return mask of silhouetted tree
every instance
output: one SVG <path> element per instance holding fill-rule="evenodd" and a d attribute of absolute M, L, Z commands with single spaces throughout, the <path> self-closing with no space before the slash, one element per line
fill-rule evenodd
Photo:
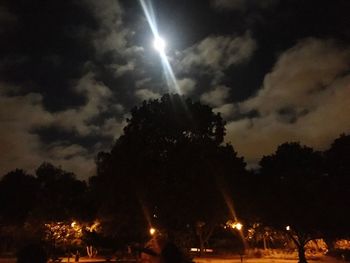
<path fill-rule="evenodd" d="M 331 249 L 336 238 L 350 238 L 350 227 L 348 222 L 350 222 L 350 214 L 346 212 L 350 206 L 350 135 L 341 134 L 339 138 L 335 139 L 331 146 L 324 154 L 325 161 L 324 162 L 324 166 L 326 167 L 325 172 L 322 178 L 322 183 L 321 187 L 324 188 L 322 197 L 324 197 L 321 201 L 323 206 L 327 211 L 329 226 L 324 230 L 328 230 L 327 237 L 327 243 Z"/>
<path fill-rule="evenodd" d="M 39 187 L 36 180 L 34 176 L 27 174 L 24 170 L 17 169 L 8 173 L 1 179 L 0 184 L 0 221 L 4 223 L 19 224 L 23 224 L 32 210 L 36 204 Z"/>
<path fill-rule="evenodd" d="M 324 159 L 321 153 L 313 151 L 310 147 L 302 146 L 298 143 L 285 143 L 278 147 L 277 152 L 269 156 L 264 156 L 260 162 L 262 179 L 259 194 L 263 205 L 259 205 L 260 214 L 266 224 L 286 231 L 286 232 L 294 242 L 299 251 L 299 262 L 303 263 L 306 262 L 305 253 L 305 245 L 311 240 L 319 238 L 325 238 L 347 228 L 344 223 L 336 225 L 344 220 L 338 218 L 344 218 L 344 211 L 339 210 L 339 204 L 345 201 L 340 197 L 344 195 L 344 189 L 334 180 L 329 180 L 328 176 L 325 172 L 325 168 Z M 337 193 L 336 189 L 342 191 L 342 193 Z M 285 229 L 289 225 L 289 230 Z"/>
<path fill-rule="evenodd" d="M 75 178 L 75 174 L 63 170 L 49 163 L 43 163 L 36 171 L 36 175 L 39 186 L 40 185 L 39 198 L 36 211 L 36 216 L 38 216 L 44 220 L 66 220 L 74 218 L 80 218 L 85 216 L 87 207 L 86 204 L 86 196 L 87 188 L 86 183 Z"/>
<path fill-rule="evenodd" d="M 277 150 L 275 154 L 263 157 L 260 162 L 261 170 L 261 174 L 266 177 L 270 177 L 274 178 L 278 180 L 309 180 L 313 177 L 318 176 L 322 173 L 323 169 L 322 164 L 322 157 L 320 152 L 315 152 L 311 147 L 303 146 L 296 142 L 286 143 L 280 145 Z"/>
<path fill-rule="evenodd" d="M 327 171 L 328 175 L 335 177 L 342 178 L 342 180 L 350 180 L 350 135 L 341 134 L 339 138 L 335 139 L 330 148 L 330 149 L 325 152 Z"/>
<path fill-rule="evenodd" d="M 22 244 L 28 241 L 41 238 L 37 231 L 39 229 L 31 227 L 29 224 L 26 224 L 27 220 L 31 215 L 36 205 L 38 194 L 39 186 L 34 176 L 30 175 L 22 170 L 17 169 L 6 174 L 0 181 L 0 239 L 1 241 L 0 252 L 6 251 L 7 252 L 12 251 Z"/>
<path fill-rule="evenodd" d="M 228 210 L 222 194 L 222 187 L 229 189 L 234 182 L 234 177 L 245 173 L 245 164 L 242 158 L 238 158 L 231 145 L 223 145 L 223 138 L 225 134 L 224 122 L 219 114 L 214 114 L 211 108 L 177 95 L 164 95 L 161 99 L 146 101 L 139 107 L 135 107 L 131 112 L 131 118 L 127 120 L 127 125 L 124 129 L 124 133 L 118 138 L 110 153 L 100 153 L 97 157 L 97 168 L 98 174 L 94 181 L 95 185 L 99 187 L 105 208 L 121 214 L 130 214 L 132 209 L 139 211 L 140 216 L 145 218 L 147 223 L 154 224 L 173 232 L 196 232 L 196 226 L 200 221 L 207 227 L 212 228 L 220 221 L 227 219 Z M 130 222 L 123 220 L 127 223 L 124 228 L 130 227 Z M 123 208 L 126 204 L 127 210 Z"/>

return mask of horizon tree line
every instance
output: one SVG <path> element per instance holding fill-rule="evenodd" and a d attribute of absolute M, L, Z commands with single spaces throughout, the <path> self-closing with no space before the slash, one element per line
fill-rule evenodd
<path fill-rule="evenodd" d="M 227 220 L 240 221 L 246 226 L 252 225 L 256 222 L 285 232 L 298 248 L 300 262 L 305 263 L 305 246 L 311 239 L 324 238 L 329 245 L 337 238 L 350 237 L 349 218 L 346 211 L 350 205 L 350 178 L 350 135 L 343 134 L 333 142 L 328 150 L 316 151 L 297 142 L 286 142 L 277 147 L 276 152 L 261 158 L 258 170 L 248 171 L 243 157 L 239 157 L 231 144 L 224 144 L 225 123 L 219 114 L 215 114 L 210 107 L 180 96 L 166 94 L 161 99 L 147 101 L 132 110 L 123 133 L 115 142 L 110 152 L 99 152 L 96 158 L 96 175 L 89 178 L 88 182 L 78 180 L 75 175 L 49 163 L 40 164 L 33 176 L 19 169 L 9 172 L 0 179 L 0 235 L 7 240 L 16 239 L 3 229 L 12 225 L 22 226 L 21 231 L 27 226 L 28 238 L 36 237 L 39 241 L 42 237 L 41 225 L 49 221 L 68 221 L 74 219 L 89 221 L 99 218 L 103 227 L 103 234 L 113 245 L 119 247 L 130 243 L 141 242 L 147 239 L 149 226 L 153 226 L 166 233 L 183 247 L 197 244 L 201 249 L 212 244 L 211 238 Z"/>

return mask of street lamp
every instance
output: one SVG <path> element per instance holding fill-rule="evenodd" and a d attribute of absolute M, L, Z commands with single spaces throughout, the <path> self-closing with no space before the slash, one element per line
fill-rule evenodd
<path fill-rule="evenodd" d="M 236 229 L 240 231 L 241 229 L 242 231 L 243 225 L 243 224 L 238 221 L 233 222 L 233 220 L 232 222 L 231 220 L 227 222 L 226 225 L 228 227 L 232 229 Z"/>
<path fill-rule="evenodd" d="M 237 230 L 241 230 L 243 226 L 242 224 L 238 222 L 239 223 L 236 223 L 235 227 Z"/>
<path fill-rule="evenodd" d="M 149 229 L 150 236 L 151 235 L 152 236 L 156 233 L 156 229 L 152 227 Z"/>

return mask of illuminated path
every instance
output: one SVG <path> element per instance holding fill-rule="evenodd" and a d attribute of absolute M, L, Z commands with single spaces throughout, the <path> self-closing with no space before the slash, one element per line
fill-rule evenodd
<path fill-rule="evenodd" d="M 280 259 L 258 258 L 245 258 L 244 257 L 243 262 L 254 263 L 295 263 L 299 260 L 295 259 Z M 234 258 L 194 258 L 194 262 L 199 263 L 241 263 L 239 256 Z M 309 263 L 344 263 L 344 261 L 342 261 L 329 257 L 325 256 L 317 260 L 308 260 Z M 87 262 L 85 263 L 94 262 L 106 262 L 104 258 L 99 258 L 93 259 L 93 260 L 86 257 L 81 257 L 83 258 L 80 258 L 79 262 Z M 0 263 L 13 263 L 17 262 L 15 258 L 8 259 L 2 258 L 0 258 Z M 60 262 L 68 262 L 66 257 Z M 128 262 L 126 261 L 117 261 L 113 260 L 109 262 Z M 73 260 L 71 257 L 70 262 L 74 263 L 74 258 Z"/>

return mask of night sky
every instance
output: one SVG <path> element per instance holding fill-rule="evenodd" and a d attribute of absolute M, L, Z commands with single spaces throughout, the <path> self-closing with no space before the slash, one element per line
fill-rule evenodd
<path fill-rule="evenodd" d="M 278 145 L 287 141 L 297 141 L 317 149 L 325 149 L 339 135 L 350 131 L 350 0 L 153 0 L 152 4 L 160 34 L 166 39 L 167 45 L 166 53 L 173 69 L 182 94 L 209 105 L 227 121 L 225 141 L 231 142 L 238 154 L 244 157 L 250 167 L 254 167 L 262 156 L 274 152 Z M 167 92 L 177 92 L 167 86 L 159 55 L 152 46 L 153 36 L 139 2 L 132 0 L 0 0 L 0 175 L 16 168 L 22 168 L 30 172 L 45 160 L 77 174 L 79 178 L 86 178 L 94 174 L 94 158 L 100 150 L 108 151 L 121 133 L 130 109 L 144 100 L 156 98 Z"/>

